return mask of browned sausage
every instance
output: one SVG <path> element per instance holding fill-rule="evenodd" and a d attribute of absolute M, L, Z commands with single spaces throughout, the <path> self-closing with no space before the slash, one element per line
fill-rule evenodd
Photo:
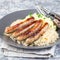
<path fill-rule="evenodd" d="M 32 43 L 38 39 L 42 34 L 43 36 L 43 32 L 44 34 L 45 32 L 48 28 L 49 27 L 48 23 L 45 23 L 41 29 L 36 32 L 36 33 L 32 35 L 28 38 L 27 39 L 26 38 L 25 45 L 28 45 Z"/>
<path fill-rule="evenodd" d="M 28 31 L 17 37 L 17 40 L 22 41 L 28 37 L 30 36 L 37 31 L 39 30 L 37 29 L 40 29 L 42 25 L 43 21 L 42 23 L 42 20 L 38 20 L 37 22 L 36 20 L 35 26 L 32 28 L 28 30 Z"/>
<path fill-rule="evenodd" d="M 31 17 L 26 20 L 17 24 L 13 26 L 6 27 L 5 32 L 5 33 L 9 33 L 14 31 L 19 28 L 23 27 L 29 24 L 34 21 L 34 17 Z"/>
<path fill-rule="evenodd" d="M 20 28 L 14 32 L 12 33 L 11 37 L 16 37 L 23 33 L 28 31 L 29 29 L 33 27 L 36 21 L 35 21 L 30 24 L 24 27 Z"/>

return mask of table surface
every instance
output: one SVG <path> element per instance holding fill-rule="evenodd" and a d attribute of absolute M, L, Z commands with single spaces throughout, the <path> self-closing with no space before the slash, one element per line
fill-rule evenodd
<path fill-rule="evenodd" d="M 33 4 L 37 2 L 40 4 L 41 4 L 46 8 L 49 10 L 57 13 L 60 14 L 60 0 L 1 0 L 0 3 L 0 19 L 4 17 L 6 15 L 15 11 L 17 11 L 25 9 L 29 9 L 34 8 Z M 7 57 L 3 56 L 1 49 L 0 50 L 0 60 L 14 60 L 12 59 L 17 60 L 41 60 L 39 59 L 31 59 L 23 58 L 19 58 Z M 60 60 L 60 44 L 58 44 L 56 48 L 55 55 L 55 57 L 48 59 L 48 60 Z M 47 59 L 40 59 L 43 60 L 47 60 Z M 0 41 L 1 44 L 3 42 L 1 41 Z M 1 45 L 0 44 L 0 46 L 1 46 Z"/>

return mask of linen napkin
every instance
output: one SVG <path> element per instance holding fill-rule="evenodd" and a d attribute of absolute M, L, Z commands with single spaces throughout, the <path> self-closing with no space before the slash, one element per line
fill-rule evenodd
<path fill-rule="evenodd" d="M 39 50 L 31 50 L 19 49 L 8 45 L 4 42 L 3 41 L 0 48 L 2 49 L 4 57 L 5 56 L 13 57 L 17 57 L 30 58 L 48 58 L 54 56 L 55 48 L 56 46 L 51 47 L 53 48 Z"/>

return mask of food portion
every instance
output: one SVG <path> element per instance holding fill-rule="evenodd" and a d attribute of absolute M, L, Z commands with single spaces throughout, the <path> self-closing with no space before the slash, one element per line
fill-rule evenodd
<path fill-rule="evenodd" d="M 41 14 L 33 13 L 35 14 L 30 14 L 23 19 L 20 19 L 15 21 L 9 26 L 5 28 L 4 35 L 8 36 L 9 37 L 14 41 L 15 41 L 19 44 L 21 44 L 25 46 L 43 46 L 48 45 L 54 43 L 55 43 L 55 42 L 59 37 L 59 36 L 56 30 L 56 26 L 50 18 L 48 18 Z"/>
<path fill-rule="evenodd" d="M 30 29 L 24 33 L 17 37 L 18 38 L 16 39 L 20 41 L 25 39 L 37 32 L 41 27 L 42 25 L 42 20 L 38 20 L 37 22 L 36 20 L 34 27 Z"/>
<path fill-rule="evenodd" d="M 53 29 L 49 28 L 43 35 L 44 36 L 41 36 L 38 40 L 34 42 L 34 45 L 39 46 L 43 46 L 41 45 L 45 46 L 51 44 L 52 44 L 56 41 L 58 37 L 58 33 Z"/>
<path fill-rule="evenodd" d="M 19 28 L 21 29 L 23 27 L 24 28 L 28 26 L 30 24 L 31 24 L 32 21 L 33 23 L 34 17 L 32 17 L 27 19 L 23 22 L 24 21 L 17 23 L 17 24 L 12 26 L 6 27 L 5 31 L 6 33 L 10 33 L 13 32 Z"/>
<path fill-rule="evenodd" d="M 38 39 L 39 39 L 39 37 L 43 35 L 48 28 L 49 27 L 48 23 L 45 23 L 42 27 L 37 30 L 39 31 L 37 31 L 28 38 L 27 38 L 25 43 L 27 43 L 24 45 L 28 45 L 32 43 Z"/>

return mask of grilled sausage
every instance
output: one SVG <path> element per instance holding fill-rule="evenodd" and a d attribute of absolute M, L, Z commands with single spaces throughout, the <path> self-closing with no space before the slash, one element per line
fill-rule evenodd
<path fill-rule="evenodd" d="M 12 37 L 16 37 L 15 38 L 21 34 L 28 31 L 29 29 L 33 27 L 35 23 L 33 23 L 37 21 L 34 21 L 34 22 L 24 27 L 20 28 L 13 33 L 12 32 Z"/>
<path fill-rule="evenodd" d="M 37 31 L 39 30 L 37 29 L 40 29 L 42 25 L 42 20 L 38 20 L 37 22 L 36 20 L 35 26 L 32 28 L 28 30 L 28 31 L 17 37 L 17 40 L 22 41 L 28 37 L 30 36 Z"/>
<path fill-rule="evenodd" d="M 42 34 L 43 36 L 43 32 L 44 34 L 45 32 L 48 28 L 49 27 L 48 23 L 45 23 L 41 29 L 36 32 L 36 33 L 32 35 L 28 38 L 26 40 L 24 44 L 24 45 L 28 45 L 32 43 L 38 39 Z"/>
<path fill-rule="evenodd" d="M 6 27 L 5 32 L 6 33 L 10 33 L 14 31 L 19 28 L 21 28 L 29 24 L 34 21 L 34 17 L 31 17 L 26 20 L 17 24 L 13 26 Z"/>

